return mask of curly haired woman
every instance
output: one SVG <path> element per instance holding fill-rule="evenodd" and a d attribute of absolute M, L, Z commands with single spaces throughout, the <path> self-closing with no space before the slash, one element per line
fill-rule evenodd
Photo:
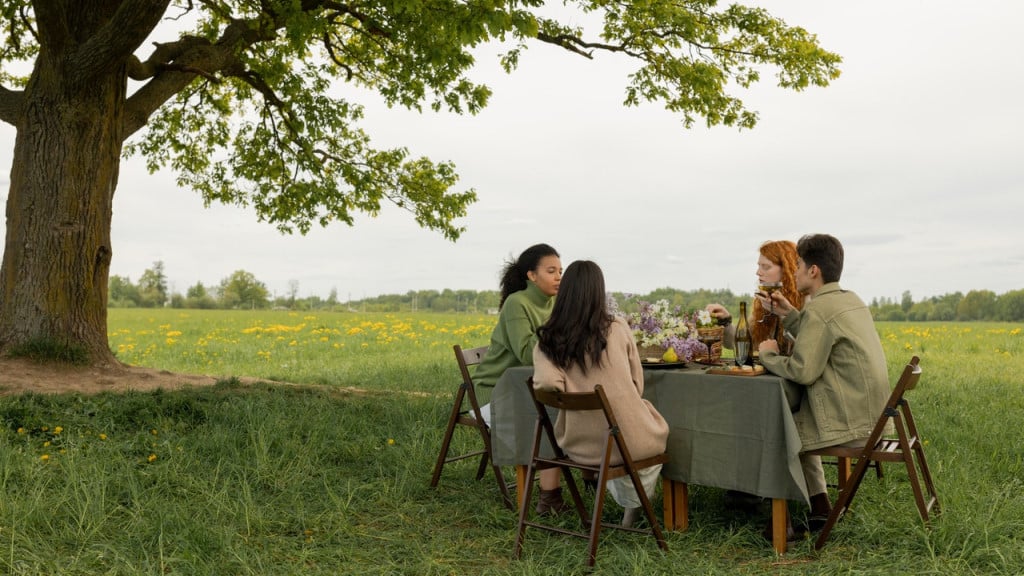
<path fill-rule="evenodd" d="M 796 243 L 786 240 L 764 242 L 760 247 L 757 270 L 757 274 L 759 286 L 766 283 L 782 283 L 781 294 L 797 309 L 803 308 L 804 298 L 796 286 L 795 273 L 797 266 Z M 778 340 L 784 354 L 788 354 L 793 343 L 777 332 L 781 329 L 781 320 L 770 312 L 770 306 L 767 294 L 759 291 L 755 294 L 752 315 L 748 320 L 751 331 L 753 350 L 757 350 L 760 342 L 770 339 Z M 720 304 L 710 304 L 705 308 L 726 328 L 722 344 L 727 348 L 733 348 L 735 331 L 729 311 Z"/>

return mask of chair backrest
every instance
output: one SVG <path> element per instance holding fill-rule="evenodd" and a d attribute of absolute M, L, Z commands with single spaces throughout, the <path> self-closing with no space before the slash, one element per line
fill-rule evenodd
<path fill-rule="evenodd" d="M 559 410 L 572 411 L 602 411 L 608 426 L 607 432 L 610 439 L 614 439 L 614 443 L 623 459 L 632 462 L 613 410 L 604 390 L 601 385 L 595 385 L 594 391 L 589 393 L 571 393 L 554 390 L 536 390 L 533 386 L 532 376 L 527 382 L 536 406 L 543 427 L 549 436 L 549 440 L 559 457 L 564 457 L 564 453 L 557 444 L 551 423 L 545 407 L 551 407 Z"/>
<path fill-rule="evenodd" d="M 458 345 L 454 345 L 453 348 L 456 359 L 457 360 L 464 383 L 472 386 L 472 378 L 468 368 L 481 362 L 489 347 L 486 346 L 469 349 L 463 349 Z"/>
<path fill-rule="evenodd" d="M 880 439 L 885 428 L 891 418 L 896 417 L 901 406 L 905 404 L 904 397 L 906 391 L 915 389 L 922 373 L 919 363 L 919 357 L 914 355 L 904 369 L 891 393 L 884 409 L 877 422 L 871 438 L 875 443 Z"/>
<path fill-rule="evenodd" d="M 903 391 L 915 389 L 918 382 L 922 374 L 922 370 L 919 364 L 919 357 L 915 355 L 906 366 L 893 392 L 903 389 Z"/>

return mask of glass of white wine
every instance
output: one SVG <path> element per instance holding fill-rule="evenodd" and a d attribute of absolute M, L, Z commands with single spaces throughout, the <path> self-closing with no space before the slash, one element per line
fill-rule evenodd
<path fill-rule="evenodd" d="M 772 294 L 777 291 L 781 290 L 783 286 L 781 282 L 761 282 L 759 285 L 759 291 L 765 294 L 769 301 L 769 308 L 768 315 L 774 315 L 774 301 L 772 298 Z M 768 321 L 768 317 L 767 315 L 759 319 L 762 323 Z"/>

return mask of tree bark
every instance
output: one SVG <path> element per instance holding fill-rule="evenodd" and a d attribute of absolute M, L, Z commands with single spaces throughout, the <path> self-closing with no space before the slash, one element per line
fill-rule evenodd
<path fill-rule="evenodd" d="M 126 67 L 122 65 L 101 74 L 91 74 L 83 86 L 74 70 L 64 69 L 69 59 L 49 53 L 44 45 L 26 90 L 23 111 L 16 126 L 17 132 L 6 213 L 6 241 L 0 275 L 0 351 L 20 345 L 43 343 L 86 353 L 93 364 L 116 364 L 107 341 L 107 284 L 112 252 L 110 237 L 113 193 L 117 185 L 127 84 Z"/>

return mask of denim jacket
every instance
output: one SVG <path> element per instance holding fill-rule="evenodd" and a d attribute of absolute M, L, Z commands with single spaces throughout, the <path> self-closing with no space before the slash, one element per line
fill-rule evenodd
<path fill-rule="evenodd" d="M 784 327 L 796 336 L 792 355 L 787 357 L 771 352 L 763 354 L 761 360 L 768 371 L 806 387 L 799 410 L 793 415 L 805 451 L 849 442 L 868 437 L 878 419 L 890 393 L 886 361 L 879 337 L 868 308 L 856 294 L 841 289 L 837 282 L 823 285 L 802 310 L 789 313 L 784 320 Z"/>

